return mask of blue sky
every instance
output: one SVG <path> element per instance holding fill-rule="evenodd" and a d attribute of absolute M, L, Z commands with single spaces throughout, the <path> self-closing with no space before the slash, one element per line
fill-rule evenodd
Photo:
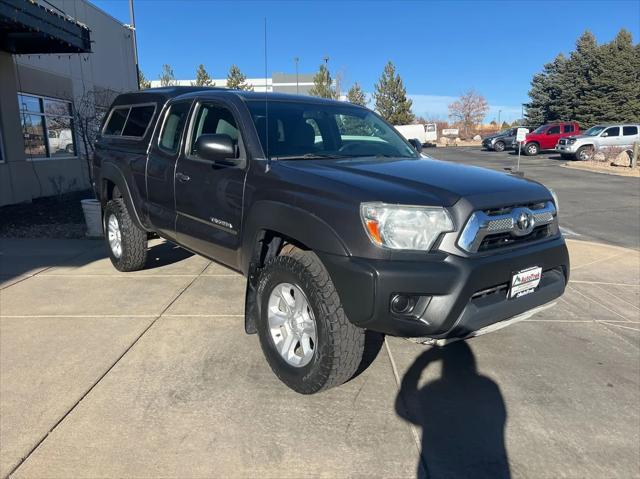
<path fill-rule="evenodd" d="M 316 1 L 279 2 L 261 1 L 207 1 L 135 0 L 140 65 L 148 79 L 157 79 L 163 63 L 171 64 L 178 79 L 193 78 L 196 66 L 202 62 L 213 77 L 225 77 L 230 65 L 235 62 L 248 77 L 264 76 L 264 17 L 268 25 L 268 73 L 276 71 L 294 72 L 293 57 L 300 57 L 300 72 L 314 72 L 327 54 L 331 71 L 341 71 L 346 87 L 357 81 L 371 93 L 387 60 L 394 62 L 414 103 L 414 112 L 419 115 L 447 119 L 447 105 L 463 92 L 472 88 L 484 95 L 492 106 L 486 121 L 496 118 L 500 109 L 502 119 L 512 120 L 520 116 L 521 104 L 526 101 L 531 76 L 559 53 L 571 51 L 578 36 L 586 29 L 592 30 L 599 42 L 610 41 L 622 26 L 631 31 L 636 43 L 640 40 L 640 0 L 612 1 L 449 1 L 429 2 L 407 1 L 384 2 Z M 128 0 L 93 0 L 95 4 L 124 23 L 129 23 Z"/>

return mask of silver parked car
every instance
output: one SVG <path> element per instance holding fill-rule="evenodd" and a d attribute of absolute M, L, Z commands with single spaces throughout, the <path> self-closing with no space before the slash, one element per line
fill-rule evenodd
<path fill-rule="evenodd" d="M 616 125 L 599 125 L 591 127 L 581 135 L 564 138 L 561 138 L 556 145 L 555 151 L 561 154 L 562 158 L 573 158 L 581 160 L 588 160 L 592 158 L 595 152 L 602 149 L 611 147 L 629 149 L 633 147 L 634 142 L 640 141 L 640 125 L 636 124 L 618 124 Z"/>

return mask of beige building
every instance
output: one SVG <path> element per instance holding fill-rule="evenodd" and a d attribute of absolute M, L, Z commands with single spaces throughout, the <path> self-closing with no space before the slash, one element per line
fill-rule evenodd
<path fill-rule="evenodd" d="M 115 92 L 137 89 L 137 80 L 132 30 L 85 0 L 51 0 L 44 2 L 21 0 L 0 0 L 0 206 L 29 201 L 36 198 L 90 187 L 86 145 L 91 138 L 91 128 L 95 127 Z"/>

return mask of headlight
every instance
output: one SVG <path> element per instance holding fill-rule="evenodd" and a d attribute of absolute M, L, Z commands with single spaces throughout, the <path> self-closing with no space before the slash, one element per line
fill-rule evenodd
<path fill-rule="evenodd" d="M 569 139 L 568 142 L 568 144 L 574 144 L 576 141 L 576 139 Z"/>
<path fill-rule="evenodd" d="M 432 207 L 393 205 L 381 203 L 362 203 L 360 208 L 361 218 L 366 231 L 371 241 L 378 246 L 399 250 L 415 250 L 428 251 L 441 233 L 453 231 L 453 223 L 445 208 Z"/>
<path fill-rule="evenodd" d="M 558 197 L 554 190 L 553 190 L 549 188 L 549 190 L 553 198 L 556 209 L 556 214 L 560 213 L 559 212 L 559 202 Z"/>

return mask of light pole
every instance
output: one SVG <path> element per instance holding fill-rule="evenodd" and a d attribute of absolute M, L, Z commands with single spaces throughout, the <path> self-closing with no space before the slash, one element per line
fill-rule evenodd
<path fill-rule="evenodd" d="M 500 120 L 501 116 L 501 110 L 499 110 L 498 113 L 498 126 L 499 130 L 501 128 L 501 124 Z"/>
<path fill-rule="evenodd" d="M 296 80 L 296 94 L 299 94 L 299 80 L 298 69 L 299 57 L 295 57 L 294 60 L 295 64 Z"/>
<path fill-rule="evenodd" d="M 129 0 L 130 26 L 133 41 L 134 59 L 136 70 L 136 77 L 137 81 L 138 89 L 140 89 L 140 73 L 138 61 L 137 40 L 136 35 L 135 20 L 133 0 Z"/>

